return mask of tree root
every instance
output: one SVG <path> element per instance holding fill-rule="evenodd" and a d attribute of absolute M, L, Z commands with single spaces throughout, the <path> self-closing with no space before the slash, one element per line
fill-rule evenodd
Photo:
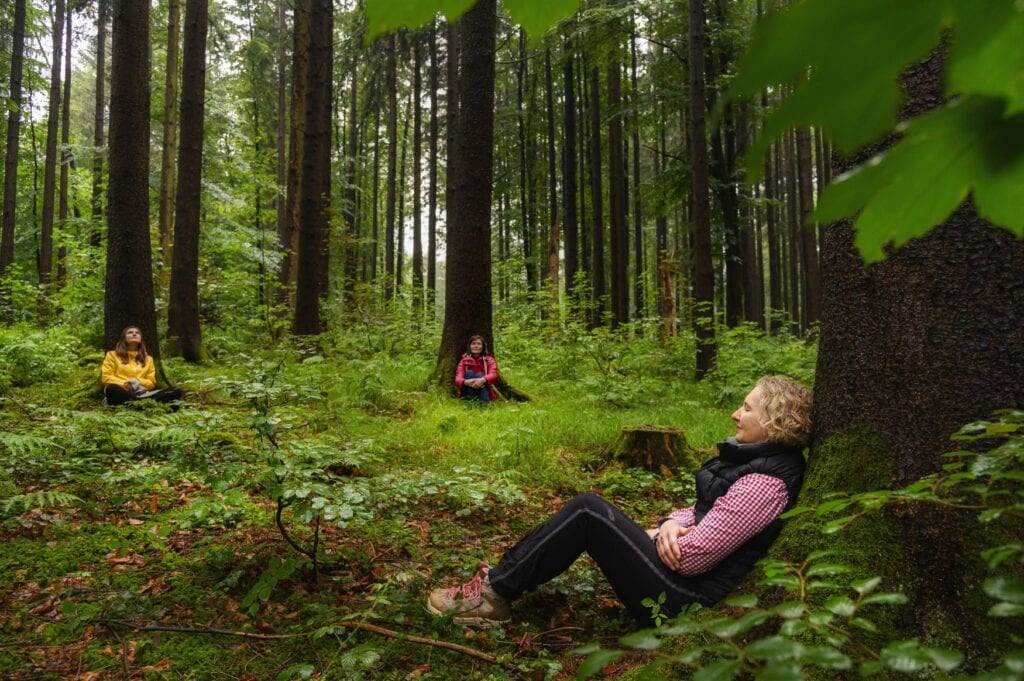
<path fill-rule="evenodd" d="M 450 642 L 403 633 L 364 622 L 350 621 L 342 621 L 334 624 L 339 627 L 364 631 L 396 639 L 454 651 L 492 664 L 500 665 L 509 669 L 516 669 L 510 663 L 476 649 Z M 131 629 L 136 632 L 161 631 L 195 634 L 221 635 L 260 640 L 282 640 L 300 638 L 309 636 L 310 632 L 304 632 L 288 634 L 265 634 L 209 627 L 188 627 L 154 624 L 147 624 L 111 619 L 97 620 L 106 625 Z"/>

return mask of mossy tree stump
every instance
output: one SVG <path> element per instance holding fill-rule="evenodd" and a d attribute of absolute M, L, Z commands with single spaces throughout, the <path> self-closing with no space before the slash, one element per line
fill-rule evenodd
<path fill-rule="evenodd" d="M 692 448 L 688 445 L 684 432 L 678 428 L 643 425 L 625 428 L 611 448 L 611 459 L 623 462 L 626 466 L 640 468 L 659 473 L 666 477 L 671 477 L 673 469 L 696 470 L 700 464 L 698 458 Z"/>

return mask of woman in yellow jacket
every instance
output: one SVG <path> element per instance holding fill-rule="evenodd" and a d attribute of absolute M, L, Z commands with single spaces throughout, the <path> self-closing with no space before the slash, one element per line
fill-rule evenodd
<path fill-rule="evenodd" d="M 141 331 L 137 326 L 128 326 L 123 330 L 114 350 L 107 352 L 101 368 L 101 378 L 104 388 L 105 402 L 110 405 L 119 405 L 132 400 L 149 398 L 164 402 L 180 399 L 181 391 L 177 389 L 156 390 L 155 363 L 147 352 Z"/>

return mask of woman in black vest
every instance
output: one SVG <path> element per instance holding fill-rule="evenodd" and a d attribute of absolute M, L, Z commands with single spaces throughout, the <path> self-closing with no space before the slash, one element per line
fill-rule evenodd
<path fill-rule="evenodd" d="M 453 622 L 466 626 L 492 626 L 511 618 L 510 601 L 522 593 L 563 573 L 584 551 L 593 557 L 628 610 L 641 624 L 651 624 L 651 612 L 641 601 L 666 594 L 662 612 L 673 614 L 689 603 L 714 604 L 729 594 L 767 550 L 782 529 L 780 514 L 795 504 L 802 482 L 805 463 L 802 450 L 809 443 L 811 428 L 811 392 L 782 376 L 767 376 L 759 380 L 733 415 L 737 434 L 718 444 L 719 455 L 703 465 L 696 475 L 697 498 L 693 506 L 677 510 L 647 531 L 601 497 L 588 493 L 573 498 L 563 508 L 508 550 L 494 569 L 482 564 L 474 579 L 459 587 L 432 590 L 428 598 L 427 609 L 435 615 L 455 613 Z"/>

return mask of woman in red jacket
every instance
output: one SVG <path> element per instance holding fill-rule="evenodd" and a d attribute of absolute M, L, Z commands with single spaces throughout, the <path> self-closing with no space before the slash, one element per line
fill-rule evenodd
<path fill-rule="evenodd" d="M 485 404 L 497 399 L 497 393 L 494 386 L 498 379 L 498 371 L 495 359 L 487 352 L 483 337 L 479 335 L 473 335 L 469 340 L 467 351 L 461 358 L 456 369 L 455 384 L 462 399 L 475 400 Z"/>

